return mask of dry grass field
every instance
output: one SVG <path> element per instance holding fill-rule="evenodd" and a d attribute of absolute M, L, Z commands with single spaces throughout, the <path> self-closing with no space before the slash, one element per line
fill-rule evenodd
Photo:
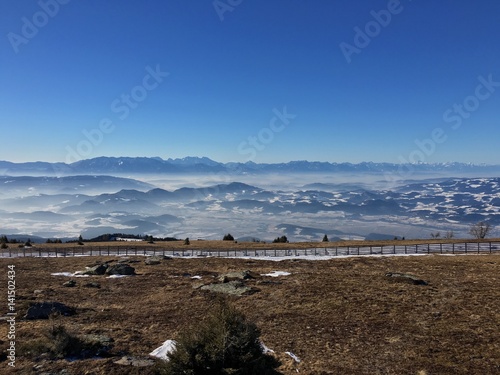
<path fill-rule="evenodd" d="M 275 352 L 282 365 L 277 370 L 283 374 L 500 374 L 500 254 L 487 255 L 382 257 L 360 257 L 315 261 L 292 259 L 278 262 L 242 259 L 204 258 L 177 258 L 165 260 L 159 265 L 146 265 L 143 257 L 130 257 L 137 276 L 113 279 L 99 276 L 75 278 L 76 286 L 71 288 L 62 286 L 70 277 L 50 275 L 59 272 L 74 272 L 100 261 L 117 261 L 123 258 L 91 257 L 0 259 L 0 293 L 3 313 L 7 311 L 7 266 L 14 263 L 16 271 L 17 316 L 16 333 L 16 374 L 62 373 L 71 374 L 154 374 L 154 367 L 144 368 L 126 367 L 113 363 L 125 355 L 143 357 L 168 339 L 174 339 L 180 330 L 201 320 L 214 298 L 213 292 L 201 290 L 197 286 L 214 282 L 217 276 L 232 271 L 250 270 L 258 276 L 275 270 L 291 272 L 289 276 L 272 277 L 261 276 L 245 282 L 254 289 L 254 293 L 230 298 L 231 302 L 260 328 L 262 341 Z M 105 334 L 114 340 L 109 357 L 71 361 L 66 359 L 52 360 L 43 355 L 29 355 L 29 349 L 52 326 L 62 324 L 71 334 Z M 30 303 L 43 301 L 60 302 L 76 309 L 76 315 L 54 317 L 47 320 L 22 320 Z M 3 320 L 0 325 L 0 373 L 12 373 L 6 358 L 8 324 Z M 429 285 L 415 285 L 404 280 L 385 276 L 389 272 L 409 273 L 427 281 Z M 90 281 L 98 282 L 101 288 L 89 288 L 84 285 Z M 284 352 L 293 352 L 300 360 L 299 364 Z"/>

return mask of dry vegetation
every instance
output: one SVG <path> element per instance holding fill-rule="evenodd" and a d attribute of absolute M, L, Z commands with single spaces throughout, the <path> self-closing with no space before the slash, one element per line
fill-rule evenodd
<path fill-rule="evenodd" d="M 214 296 L 210 292 L 192 288 L 199 281 L 189 276 L 200 275 L 206 284 L 216 276 L 230 271 L 249 270 L 261 275 L 274 270 L 289 271 L 291 275 L 277 278 L 263 277 L 246 282 L 260 291 L 253 294 L 231 298 L 231 302 L 261 329 L 263 342 L 276 352 L 282 364 L 278 371 L 286 374 L 353 374 L 500 374 L 500 255 L 439 256 L 439 255 L 412 257 L 363 257 L 317 261 L 291 259 L 282 262 L 211 258 L 169 259 L 158 265 L 144 265 L 144 257 L 131 257 L 138 276 L 110 280 L 101 275 L 75 279 L 77 286 L 70 288 L 61 286 L 69 278 L 49 275 L 54 272 L 75 272 L 94 262 L 119 258 L 49 258 L 0 259 L 0 269 L 6 270 L 9 263 L 16 265 L 18 317 L 17 326 L 17 373 L 26 374 L 49 372 L 65 369 L 71 374 L 146 374 L 154 371 L 120 366 L 112 363 L 124 355 L 145 356 L 165 340 L 174 338 L 180 329 L 201 319 Z M 53 324 L 63 324 L 69 332 L 103 334 L 115 339 L 111 358 L 89 359 L 71 362 L 21 354 L 23 350 L 42 336 Z M 36 301 L 57 301 L 76 308 L 78 313 L 71 317 L 57 317 L 47 320 L 26 321 L 21 318 L 29 303 Z M 401 272 L 413 274 L 429 282 L 427 286 L 401 282 L 384 275 L 388 272 Z M 6 348 L 7 324 L 0 324 L 0 348 L 3 354 Z M 5 275 L 0 285 L 0 295 L 6 296 L 7 281 Z M 101 283 L 101 289 L 83 287 L 89 280 Z M 294 352 L 302 362 L 295 363 L 284 351 Z M 0 365 L 0 373 L 9 373 L 4 356 Z"/>

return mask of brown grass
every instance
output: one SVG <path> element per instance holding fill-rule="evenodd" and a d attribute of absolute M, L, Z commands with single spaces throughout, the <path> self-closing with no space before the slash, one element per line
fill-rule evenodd
<path fill-rule="evenodd" d="M 276 351 L 283 365 L 278 369 L 285 374 L 329 374 L 500 374 L 500 255 L 390 257 L 376 258 L 366 257 L 312 261 L 292 259 L 280 262 L 213 258 L 171 259 L 160 265 L 146 266 L 140 256 L 133 265 L 139 276 L 120 279 L 107 279 L 102 276 L 76 279 L 76 288 L 66 288 L 61 285 L 68 278 L 51 276 L 52 272 L 77 271 L 94 262 L 96 258 L 50 258 L 0 259 L 1 274 L 5 276 L 8 264 L 16 264 L 17 301 L 19 314 L 17 324 L 17 346 L 40 338 L 53 321 L 22 321 L 21 317 L 30 301 L 58 301 L 77 308 L 77 314 L 72 317 L 59 317 L 56 322 L 74 333 L 97 333 L 111 336 L 114 340 L 113 358 L 75 361 L 22 357 L 17 358 L 17 372 L 27 374 L 56 371 L 65 368 L 72 374 L 120 374 L 135 373 L 129 368 L 123 368 L 112 363 L 124 355 L 145 356 L 167 339 L 175 338 L 180 329 L 203 317 L 212 297 L 211 293 L 192 288 L 198 281 L 184 275 L 203 275 L 203 283 L 213 280 L 216 275 L 235 270 L 250 270 L 259 274 L 280 270 L 291 272 L 290 276 L 249 281 L 260 292 L 230 300 L 261 328 L 264 344 Z M 401 283 L 385 276 L 386 272 L 411 273 L 429 282 L 428 286 Z M 0 324 L 0 350 L 6 350 L 7 324 Z M 82 285 L 90 281 L 101 282 L 101 289 L 86 288 Z M 0 286 L 0 296 L 6 296 L 7 280 L 4 276 Z M 302 360 L 297 365 L 284 351 L 292 351 Z M 9 373 L 6 361 L 0 363 L 0 373 Z M 35 295 L 33 290 L 42 290 L 43 294 Z M 33 365 L 41 365 L 35 372 Z"/>

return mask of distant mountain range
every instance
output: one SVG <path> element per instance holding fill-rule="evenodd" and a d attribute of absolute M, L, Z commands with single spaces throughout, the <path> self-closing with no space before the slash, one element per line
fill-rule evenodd
<path fill-rule="evenodd" d="M 189 173 L 193 174 L 216 173 L 226 173 L 234 175 L 243 174 L 278 173 L 395 173 L 403 175 L 412 172 L 430 172 L 465 173 L 469 172 L 500 173 L 500 165 L 493 165 L 462 163 L 428 163 L 406 164 L 363 162 L 355 164 L 351 163 L 338 163 L 306 161 L 293 161 L 285 163 L 256 163 L 252 162 L 240 163 L 235 162 L 223 163 L 217 162 L 206 157 L 188 157 L 177 159 L 164 159 L 157 157 L 148 158 L 144 157 L 99 157 L 78 161 L 70 164 L 62 163 L 37 162 L 17 163 L 6 161 L 0 161 L 0 175 L 33 175 L 56 176 L 90 174 L 106 174 L 110 175 L 123 174 L 160 174 Z"/>

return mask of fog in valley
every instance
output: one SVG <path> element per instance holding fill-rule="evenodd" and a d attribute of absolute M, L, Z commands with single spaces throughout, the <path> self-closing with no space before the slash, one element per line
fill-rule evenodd
<path fill-rule="evenodd" d="M 248 173 L 231 174 L 222 172 L 202 174 L 144 174 L 90 175 L 47 177 L 0 176 L 0 233 L 9 235 L 20 234 L 41 241 L 48 238 L 75 238 L 81 235 L 87 240 L 106 233 L 120 233 L 196 239 L 220 239 L 228 232 L 241 241 L 263 240 L 268 241 L 285 234 L 290 241 L 320 241 L 325 233 L 330 240 L 355 239 L 429 238 L 431 234 L 453 232 L 455 237 L 468 237 L 468 230 L 471 224 L 486 218 L 495 224 L 497 220 L 500 188 L 497 178 L 475 176 L 473 172 L 459 174 L 451 171 L 448 177 L 442 173 L 416 173 L 404 175 L 393 173 Z"/>

